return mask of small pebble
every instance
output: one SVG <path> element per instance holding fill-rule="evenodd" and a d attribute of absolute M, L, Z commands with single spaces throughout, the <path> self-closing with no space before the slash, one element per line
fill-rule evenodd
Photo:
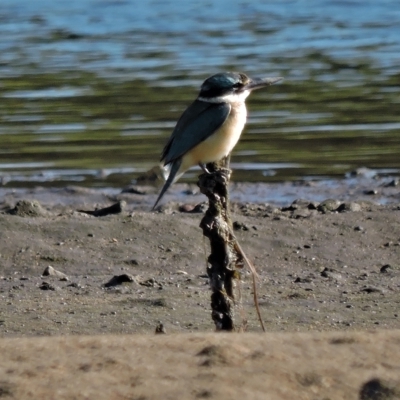
<path fill-rule="evenodd" d="M 374 189 L 370 189 L 372 190 L 365 190 L 364 193 L 366 195 L 376 195 L 378 194 L 378 190 Z"/>
<path fill-rule="evenodd" d="M 42 274 L 42 276 L 55 276 L 61 278 L 66 278 L 67 276 L 67 275 L 55 269 L 51 266 L 47 266 L 49 267 L 46 267 Z"/>
<path fill-rule="evenodd" d="M 160 321 L 156 327 L 155 332 L 155 334 L 165 334 L 167 333 L 165 328 L 163 324 Z"/>
<path fill-rule="evenodd" d="M 50 284 L 50 283 L 44 281 L 39 287 L 39 289 L 44 290 L 50 290 L 55 291 L 56 289 L 56 287 L 55 286 Z"/>
<path fill-rule="evenodd" d="M 390 264 L 387 264 L 383 265 L 380 269 L 380 273 L 387 273 L 388 271 L 391 267 L 391 265 Z"/>
<path fill-rule="evenodd" d="M 108 282 L 104 284 L 104 287 L 110 287 L 120 285 L 123 283 L 128 282 L 135 282 L 135 278 L 132 275 L 128 274 L 124 274 L 116 276 L 115 276 L 111 278 Z"/>

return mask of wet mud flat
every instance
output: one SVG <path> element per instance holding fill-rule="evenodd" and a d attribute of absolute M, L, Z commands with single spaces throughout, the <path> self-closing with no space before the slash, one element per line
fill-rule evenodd
<path fill-rule="evenodd" d="M 208 248 L 198 227 L 202 214 L 183 204 L 167 203 L 154 213 L 140 209 L 156 195 L 123 194 L 121 212 L 98 217 L 82 212 L 112 205 L 113 198 L 93 191 L 69 193 L 69 202 L 57 203 L 53 193 L 36 190 L 43 196 L 34 202 L 35 192 L 3 196 L 0 217 L 0 329 L 2 353 L 1 391 L 10 398 L 30 398 L 55 395 L 59 398 L 75 398 L 78 388 L 89 398 L 158 398 L 161 392 L 173 399 L 179 389 L 188 398 L 243 398 L 243 389 L 254 398 L 265 398 L 267 392 L 276 399 L 302 398 L 397 399 L 399 382 L 400 226 L 400 206 L 393 191 L 390 204 L 378 205 L 371 201 L 356 199 L 319 201 L 298 199 L 284 206 L 236 202 L 231 203 L 235 232 L 245 252 L 253 261 L 259 274 L 258 293 L 261 311 L 268 334 L 262 333 L 254 311 L 250 275 L 243 269 L 239 283 L 242 299 L 235 316 L 238 330 L 246 328 L 247 333 L 228 336 L 213 334 L 206 263 Z M 161 322 L 167 335 L 153 335 Z M 40 371 L 50 384 L 44 387 L 36 372 Z M 172 361 L 178 367 L 173 374 L 169 368 Z M 137 206 L 136 196 L 141 196 L 143 206 Z"/>

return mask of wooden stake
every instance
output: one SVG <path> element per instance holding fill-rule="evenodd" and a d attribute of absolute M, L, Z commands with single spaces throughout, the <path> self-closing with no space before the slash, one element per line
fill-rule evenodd
<path fill-rule="evenodd" d="M 229 168 L 230 154 L 226 158 L 214 163 L 207 164 L 207 169 L 210 173 L 205 173 L 199 176 L 198 184 L 200 191 L 209 198 L 209 207 L 200 224 L 204 235 L 210 240 L 211 252 L 208 261 L 207 273 L 210 279 L 210 285 L 212 292 L 211 298 L 212 318 L 218 331 L 231 331 L 235 330 L 234 319 L 234 306 L 239 302 L 235 299 L 234 290 L 235 285 L 234 279 L 239 277 L 238 268 L 243 268 L 244 264 L 248 265 L 252 275 L 254 299 L 257 314 L 263 331 L 265 330 L 259 309 L 256 282 L 257 273 L 254 267 L 244 253 L 234 234 L 229 209 L 229 184 L 231 172 Z"/>
<path fill-rule="evenodd" d="M 210 280 L 210 284 L 212 292 L 211 298 L 212 318 L 215 324 L 217 330 L 231 331 L 234 330 L 234 279 L 237 272 L 235 267 L 242 262 L 235 248 L 234 243 L 235 241 L 232 235 L 232 224 L 229 212 L 229 199 L 228 188 L 231 172 L 229 168 L 229 156 L 218 162 L 207 164 L 207 168 L 210 173 L 205 173 L 199 176 L 199 180 L 198 184 L 200 191 L 208 197 L 209 201 L 209 207 L 200 224 L 204 235 L 209 239 L 211 248 L 211 253 L 208 259 L 209 264 L 207 271 Z"/>

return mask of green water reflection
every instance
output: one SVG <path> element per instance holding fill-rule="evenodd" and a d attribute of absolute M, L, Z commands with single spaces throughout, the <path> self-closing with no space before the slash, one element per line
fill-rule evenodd
<path fill-rule="evenodd" d="M 1 94 L 0 111 L 0 175 L 6 178 L 9 186 L 36 184 L 63 185 L 67 182 L 80 181 L 86 185 L 103 186 L 117 186 L 126 185 L 156 164 L 163 146 L 181 113 L 197 94 L 197 89 L 192 85 L 166 85 L 165 81 L 125 80 L 101 77 L 95 73 L 71 71 L 49 73 L 34 73 L 0 79 Z M 304 80 L 288 81 L 253 94 L 248 101 L 249 118 L 244 134 L 233 155 L 232 162 L 236 165 L 234 179 L 245 181 L 280 181 L 305 177 L 340 176 L 357 167 L 366 166 L 370 168 L 400 170 L 400 129 L 399 96 L 400 74 L 382 75 L 365 62 L 350 66 L 324 59 L 316 55 L 310 55 L 309 61 L 331 63 L 329 68 L 355 72 L 358 78 L 345 84 L 324 79 L 323 71 Z M 198 87 L 201 83 L 204 77 L 198 77 Z"/>

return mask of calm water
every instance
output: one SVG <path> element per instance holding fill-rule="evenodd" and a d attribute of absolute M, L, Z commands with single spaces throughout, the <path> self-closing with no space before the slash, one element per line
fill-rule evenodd
<path fill-rule="evenodd" d="M 194 1 L 70 0 L 66 2 L 50 0 L 0 0 L 0 181 L 9 187 L 37 185 L 58 186 L 70 183 L 102 187 L 126 185 L 156 164 L 163 146 L 181 112 L 195 97 L 202 81 L 213 73 L 226 70 L 240 70 L 252 76 L 284 76 L 283 83 L 253 94 L 248 102 L 249 116 L 247 127 L 233 155 L 234 179 L 245 181 L 275 181 L 339 177 L 358 167 L 369 167 L 383 174 L 400 174 L 400 6 L 397 0 L 355 1 Z M 191 171 L 185 177 L 192 180 L 197 171 Z"/>

